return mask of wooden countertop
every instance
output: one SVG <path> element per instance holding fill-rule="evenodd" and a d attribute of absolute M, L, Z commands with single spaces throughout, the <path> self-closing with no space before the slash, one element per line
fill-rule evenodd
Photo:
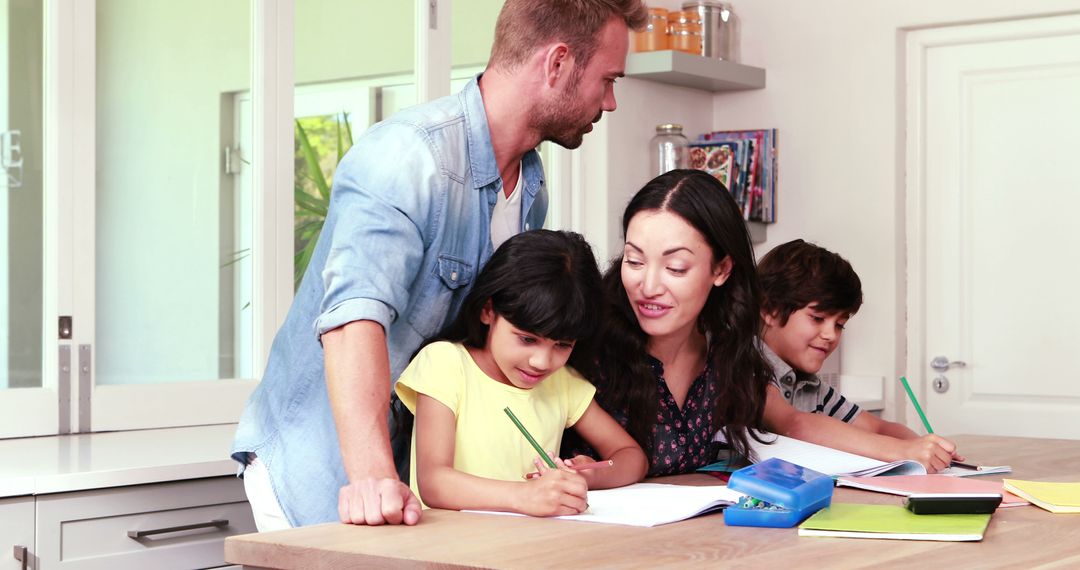
<path fill-rule="evenodd" d="M 997 510 L 982 542 L 970 543 L 797 537 L 797 530 L 725 526 L 722 516 L 711 515 L 653 528 L 645 528 L 536 518 L 495 516 L 433 509 L 425 511 L 421 523 L 415 527 L 390 526 L 370 527 L 330 524 L 266 533 L 231 537 L 226 540 L 226 561 L 254 568 L 309 569 L 434 566 L 449 568 L 613 567 L 634 568 L 723 566 L 797 568 L 838 568 L 871 566 L 1026 567 L 1052 564 L 1061 567 L 1080 566 L 1080 515 L 1054 515 L 1033 506 Z M 958 435 L 955 439 L 969 460 L 988 465 L 1012 464 L 1010 478 L 1080 481 L 1080 441 Z M 901 497 L 838 487 L 833 500 L 839 502 L 901 504 Z M 707 484 L 716 479 L 694 474 L 664 482 Z M 1001 480 L 1001 476 L 989 475 L 986 480 Z"/>

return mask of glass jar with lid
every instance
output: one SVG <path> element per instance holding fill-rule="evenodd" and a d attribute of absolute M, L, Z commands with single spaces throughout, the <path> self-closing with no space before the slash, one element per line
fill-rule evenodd
<path fill-rule="evenodd" d="M 672 170 L 686 168 L 688 163 L 687 156 L 689 141 L 683 134 L 683 126 L 678 124 L 662 124 L 656 126 L 656 135 L 650 140 L 650 163 L 654 175 L 660 175 Z"/>
<path fill-rule="evenodd" d="M 634 32 L 634 52 L 642 52 L 664 50 L 669 49 L 668 22 L 668 10 L 664 8 L 648 8 L 648 22 L 644 30 Z"/>
<path fill-rule="evenodd" d="M 699 12 L 695 10 L 671 11 L 668 16 L 668 23 L 671 49 L 699 55 L 702 53 L 702 21 Z"/>

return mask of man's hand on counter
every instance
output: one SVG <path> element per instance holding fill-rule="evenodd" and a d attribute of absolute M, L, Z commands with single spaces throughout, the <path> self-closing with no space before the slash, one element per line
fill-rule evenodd
<path fill-rule="evenodd" d="M 342 522 L 350 524 L 372 525 L 397 524 L 415 525 L 421 518 L 421 507 L 420 502 L 410 489 L 395 476 L 382 478 L 371 477 L 359 480 L 341 488 L 339 494 L 339 514 Z"/>

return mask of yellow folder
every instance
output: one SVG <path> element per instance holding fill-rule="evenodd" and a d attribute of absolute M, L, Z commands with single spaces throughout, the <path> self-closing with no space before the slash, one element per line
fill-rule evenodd
<path fill-rule="evenodd" d="M 1003 479 L 1003 486 L 1005 490 L 1023 498 L 1040 507 L 1053 513 L 1080 513 L 1080 482 L 1041 482 L 1006 479 Z"/>

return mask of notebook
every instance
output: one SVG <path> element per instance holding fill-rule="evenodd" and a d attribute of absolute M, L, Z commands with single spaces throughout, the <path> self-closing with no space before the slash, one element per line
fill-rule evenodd
<path fill-rule="evenodd" d="M 1040 482 L 1005 479 L 1002 484 L 1005 490 L 1019 496 L 1052 513 L 1080 513 L 1080 482 Z"/>
<path fill-rule="evenodd" d="M 886 462 L 775 434 L 762 433 L 763 439 L 775 442 L 770 444 L 764 444 L 751 439 L 751 445 L 759 462 L 774 457 L 823 473 L 836 477 L 842 476 L 861 477 L 910 475 L 927 475 L 925 467 L 917 461 L 909 459 L 891 462 Z M 1012 471 L 1009 466 L 998 466 L 994 468 L 970 469 L 959 467 L 951 467 L 940 472 L 945 475 L 963 477 Z"/>
<path fill-rule="evenodd" d="M 1003 499 L 998 508 L 1015 507 L 1029 505 L 1028 501 L 1005 491 L 1001 482 L 971 479 L 938 474 L 934 475 L 893 476 L 889 477 L 841 477 L 837 479 L 837 485 L 903 496 L 909 496 L 913 494 L 942 493 L 957 493 L 966 494 L 995 493 L 1002 494 Z"/>
<path fill-rule="evenodd" d="M 991 518 L 991 514 L 955 514 L 917 515 L 900 506 L 834 503 L 830 507 L 820 511 L 801 524 L 798 531 L 800 536 L 891 539 L 938 541 L 980 541 Z"/>
<path fill-rule="evenodd" d="M 554 517 L 561 519 L 645 527 L 651 527 L 680 521 L 704 514 L 715 512 L 738 502 L 743 494 L 723 486 L 688 486 L 650 483 L 639 483 L 619 488 L 588 491 L 589 509 L 583 514 Z M 486 511 L 468 511 L 480 513 L 525 516 L 512 513 Z"/>

